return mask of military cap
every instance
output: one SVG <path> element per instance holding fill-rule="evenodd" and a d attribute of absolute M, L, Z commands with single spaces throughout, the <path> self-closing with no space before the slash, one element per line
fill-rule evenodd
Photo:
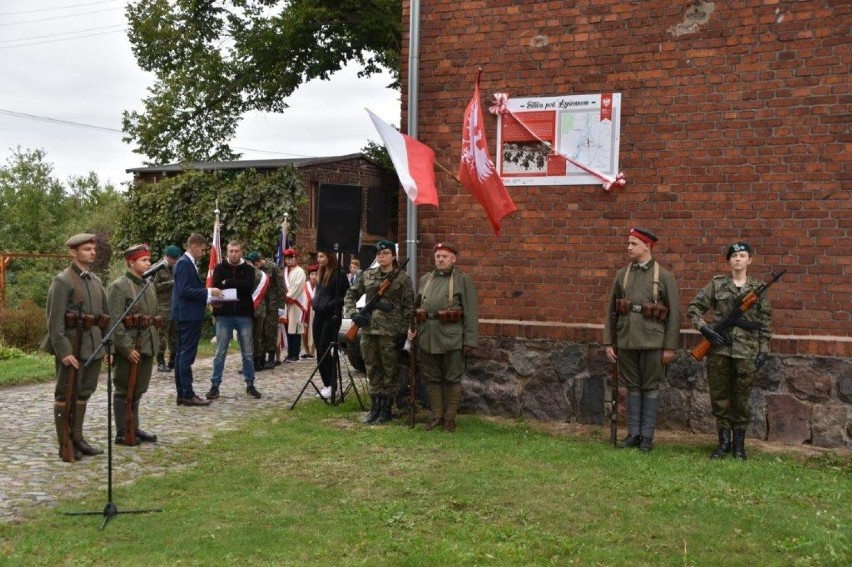
<path fill-rule="evenodd" d="M 83 233 L 72 236 L 65 243 L 68 248 L 75 248 L 83 244 L 92 243 L 96 243 L 96 235 L 89 233 Z"/>
<path fill-rule="evenodd" d="M 630 235 L 637 238 L 645 243 L 650 247 L 653 247 L 654 243 L 659 239 L 649 230 L 637 227 L 633 227 L 635 228 L 631 228 Z"/>
<path fill-rule="evenodd" d="M 396 252 L 396 243 L 388 240 L 381 240 L 375 243 L 375 249 L 377 252 L 385 250 L 390 250 L 395 256 Z"/>
<path fill-rule="evenodd" d="M 458 255 L 458 249 L 455 245 L 448 243 L 444 242 L 440 242 L 435 244 L 433 248 L 433 252 L 437 252 L 439 250 L 446 250 L 454 254 L 454 255 Z"/>
<path fill-rule="evenodd" d="M 286 257 L 295 257 L 298 255 L 296 250 L 291 248 L 288 248 L 283 251 L 283 256 Z"/>
<path fill-rule="evenodd" d="M 319 268 L 318 264 L 313 264 L 308 266 L 307 271 L 308 274 L 316 272 L 318 272 Z"/>
<path fill-rule="evenodd" d="M 132 262 L 144 257 L 150 257 L 150 247 L 146 244 L 136 244 L 126 249 L 123 253 L 125 260 L 129 262 Z"/>
<path fill-rule="evenodd" d="M 260 260 L 261 256 L 259 252 L 257 251 L 252 251 L 246 255 L 246 259 L 252 262 L 256 262 L 256 261 Z"/>
<path fill-rule="evenodd" d="M 746 251 L 750 256 L 753 255 L 753 249 L 748 243 L 744 242 L 735 242 L 730 245 L 727 249 L 726 256 L 726 260 L 730 260 L 731 256 L 736 252 Z"/>
<path fill-rule="evenodd" d="M 178 246 L 174 245 L 167 245 L 164 250 L 164 255 L 170 258 L 179 258 L 181 255 L 181 250 Z"/>

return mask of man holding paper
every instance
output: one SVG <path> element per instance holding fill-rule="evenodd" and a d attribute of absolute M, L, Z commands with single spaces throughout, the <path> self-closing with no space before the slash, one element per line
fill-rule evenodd
<path fill-rule="evenodd" d="M 246 384 L 246 394 L 257 399 L 262 396 L 254 386 L 255 370 L 253 360 L 252 331 L 254 308 L 252 295 L 255 285 L 255 268 L 243 259 L 243 247 L 239 241 L 230 241 L 227 246 L 226 260 L 215 267 L 213 273 L 213 285 L 222 290 L 224 296 L 213 304 L 213 313 L 216 319 L 216 332 L 217 348 L 213 364 L 213 373 L 211 379 L 211 387 L 206 396 L 208 400 L 220 398 L 219 387 L 221 383 L 225 360 L 232 335 L 236 329 L 241 352 L 243 373 Z"/>

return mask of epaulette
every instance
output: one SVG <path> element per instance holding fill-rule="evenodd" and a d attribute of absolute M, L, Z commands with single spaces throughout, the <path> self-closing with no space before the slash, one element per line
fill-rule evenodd
<path fill-rule="evenodd" d="M 711 279 L 723 279 L 727 277 L 727 275 L 723 274 L 718 274 L 720 275 L 716 275 Z"/>

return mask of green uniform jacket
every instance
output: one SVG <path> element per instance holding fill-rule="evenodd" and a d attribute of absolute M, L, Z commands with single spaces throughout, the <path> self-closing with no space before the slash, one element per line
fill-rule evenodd
<path fill-rule="evenodd" d="M 655 349 L 676 350 L 679 346 L 679 335 L 681 316 L 679 292 L 673 274 L 661 266 L 659 273 L 659 289 L 658 302 L 670 309 L 665 323 L 644 316 L 640 313 L 632 311 L 617 317 L 617 348 L 624 349 L 651 350 Z M 612 328 L 616 299 L 628 298 L 633 306 L 653 302 L 653 268 L 656 260 L 651 259 L 644 270 L 636 264 L 620 269 L 616 275 L 607 304 L 603 344 L 607 346 L 612 345 Z M 623 287 L 624 276 L 629 268 L 630 273 L 625 290 Z"/>
<path fill-rule="evenodd" d="M 49 289 L 46 303 L 47 333 L 41 342 L 40 348 L 60 359 L 73 354 L 73 343 L 77 329 L 65 327 L 65 312 L 70 311 L 77 311 L 78 306 L 82 303 L 82 312 L 96 317 L 106 313 L 107 299 L 101 280 L 94 274 L 89 272 L 89 278 L 80 278 L 81 270 L 73 261 L 71 266 L 56 276 L 53 280 Z M 96 324 L 87 330 L 82 331 L 81 347 L 78 359 L 88 359 L 102 341 L 102 331 Z M 81 302 L 76 301 L 78 290 L 81 295 Z M 102 349 L 96 358 L 102 358 L 104 354 Z"/>
<path fill-rule="evenodd" d="M 454 267 L 449 273 L 442 273 L 436 270 L 426 274 L 420 279 L 416 304 L 432 316 L 440 310 L 451 308 L 463 310 L 463 318 L 458 323 L 442 323 L 436 318 L 430 318 L 419 324 L 417 334 L 418 347 L 424 352 L 431 354 L 439 354 L 468 347 L 475 348 L 478 343 L 479 334 L 478 317 L 478 299 L 471 277 Z M 452 297 L 449 297 L 450 280 L 454 281 Z"/>
<path fill-rule="evenodd" d="M 272 259 L 266 259 L 266 263 L 262 269 L 270 279 L 270 283 L 265 297 L 267 316 L 272 316 L 277 322 L 278 316 L 278 310 L 284 307 L 284 299 L 285 295 L 283 286 L 282 273 L 280 269 Z"/>
<path fill-rule="evenodd" d="M 369 327 L 363 328 L 360 333 L 371 335 L 397 336 L 406 332 L 411 320 L 414 300 L 414 294 L 411 281 L 406 272 L 400 271 L 395 277 L 383 298 L 389 301 L 393 306 L 393 310 L 385 311 L 378 309 L 373 310 Z M 344 299 L 344 313 L 350 318 L 356 311 L 357 300 L 366 293 L 368 300 L 375 295 L 385 276 L 378 266 L 364 271 L 361 276 L 357 278 L 353 286 L 348 289 Z"/>
<path fill-rule="evenodd" d="M 112 322 L 116 322 L 144 284 L 142 280 L 128 272 L 111 283 L 107 292 L 110 314 Z M 122 321 L 116 329 L 113 338 L 116 352 L 127 358 L 134 349 L 138 329 L 126 329 Z M 130 313 L 155 317 L 158 312 L 158 304 L 156 294 L 150 285 Z M 141 331 L 140 355 L 155 356 L 159 348 L 159 334 L 157 329 L 150 325 Z"/>
<path fill-rule="evenodd" d="M 712 308 L 715 321 L 721 321 L 730 313 L 738 308 L 738 298 L 755 290 L 764 283 L 749 276 L 744 286 L 738 290 L 730 275 L 717 275 L 703 288 L 699 291 L 687 308 L 687 317 L 698 331 L 705 325 L 704 314 Z M 758 352 L 769 353 L 769 342 L 772 335 L 771 322 L 771 306 L 765 293 L 753 307 L 742 315 L 742 320 L 748 323 L 759 324 L 761 328 L 752 330 L 734 327 L 727 332 L 731 340 L 731 345 L 714 346 L 709 353 L 736 358 L 754 358 Z"/>
<path fill-rule="evenodd" d="M 155 274 L 153 285 L 156 291 L 156 295 L 160 314 L 167 318 L 170 316 L 170 310 L 172 291 L 174 282 L 173 275 L 174 267 L 169 265 Z"/>

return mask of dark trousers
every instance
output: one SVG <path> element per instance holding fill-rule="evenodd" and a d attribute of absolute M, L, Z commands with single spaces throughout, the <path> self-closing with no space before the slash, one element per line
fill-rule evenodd
<path fill-rule="evenodd" d="M 335 353 L 330 352 L 324 357 L 330 345 L 337 340 L 338 333 L 342 322 L 340 318 L 322 317 L 317 316 L 314 321 L 313 328 L 313 336 L 317 351 L 317 357 L 320 361 L 319 365 L 319 369 L 324 386 L 328 386 L 335 387 L 337 366 L 335 358 L 331 355 Z M 288 345 L 290 336 L 288 333 Z"/>
<path fill-rule="evenodd" d="M 178 340 L 177 355 L 175 361 L 175 382 L 178 399 L 187 399 L 195 396 L 193 386 L 192 365 L 195 360 L 201 335 L 202 321 L 180 321 L 178 325 Z"/>
<path fill-rule="evenodd" d="M 287 333 L 287 357 L 291 359 L 298 359 L 300 354 L 301 348 L 301 334 L 293 334 Z"/>

